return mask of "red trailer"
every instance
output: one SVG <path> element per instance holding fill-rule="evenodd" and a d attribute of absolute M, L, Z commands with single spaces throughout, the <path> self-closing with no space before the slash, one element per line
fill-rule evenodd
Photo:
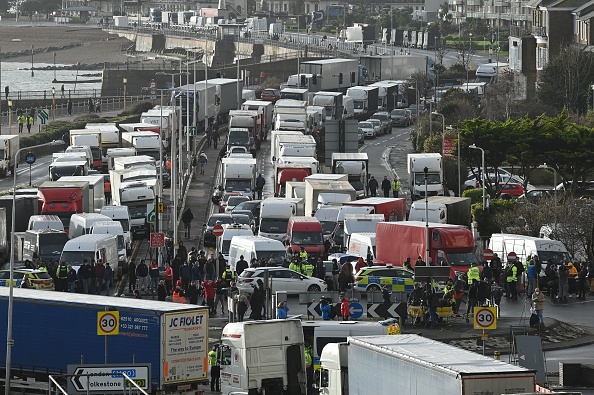
<path fill-rule="evenodd" d="M 89 184 L 85 181 L 78 181 L 74 182 L 66 181 L 46 181 L 38 187 L 38 195 L 39 213 L 43 215 L 57 215 L 61 220 L 64 226 L 65 231 L 68 232 L 71 215 L 77 213 L 91 212 L 89 201 L 94 198 L 89 196 Z"/>
<path fill-rule="evenodd" d="M 275 187 L 275 197 L 285 197 L 285 192 L 286 182 L 289 181 L 299 182 L 303 182 L 307 176 L 311 175 L 311 169 L 309 165 L 299 164 L 281 164 L 276 166 Z"/>
<path fill-rule="evenodd" d="M 401 267 L 406 259 L 410 257 L 413 267 L 418 255 L 425 260 L 426 248 L 426 223 L 418 221 L 406 221 L 402 222 L 381 222 L 376 225 L 376 255 L 378 264 L 390 264 Z M 429 223 L 429 252 L 430 260 L 429 265 L 450 266 L 450 276 L 453 278 L 459 274 L 467 272 L 473 262 L 479 262 L 474 252 L 475 245 L 472 232 L 463 226 L 445 224 Z"/>
<path fill-rule="evenodd" d="M 374 211 L 370 214 L 383 214 L 386 222 L 402 221 L 406 220 L 406 198 L 392 198 L 370 197 L 368 198 L 343 203 L 343 205 L 356 206 L 370 206 L 374 207 Z"/>

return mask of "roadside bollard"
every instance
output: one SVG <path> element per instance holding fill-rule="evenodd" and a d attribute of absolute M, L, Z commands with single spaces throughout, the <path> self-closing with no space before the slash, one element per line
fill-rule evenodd
<path fill-rule="evenodd" d="M 500 353 L 499 351 L 495 351 L 494 354 L 494 359 L 496 360 L 500 360 Z"/>

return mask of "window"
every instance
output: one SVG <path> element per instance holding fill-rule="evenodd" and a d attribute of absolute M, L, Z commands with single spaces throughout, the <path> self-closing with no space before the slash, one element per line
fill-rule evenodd
<path fill-rule="evenodd" d="M 398 277 L 407 278 L 412 278 L 413 276 L 413 274 L 407 271 L 403 270 L 398 270 L 398 274 L 397 275 Z"/>
<path fill-rule="evenodd" d="M 321 370 L 320 381 L 320 387 L 325 388 L 323 387 L 328 387 L 329 381 L 329 371 L 325 369 L 323 369 Z"/>
<path fill-rule="evenodd" d="M 218 356 L 220 357 L 220 362 L 222 366 L 227 366 L 231 365 L 231 351 L 230 347 L 224 346 L 223 346 L 219 348 L 219 352 Z"/>

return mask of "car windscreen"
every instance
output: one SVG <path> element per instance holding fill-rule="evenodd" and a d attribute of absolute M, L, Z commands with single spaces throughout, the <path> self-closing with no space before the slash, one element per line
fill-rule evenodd
<path fill-rule="evenodd" d="M 233 223 L 233 221 L 230 215 L 229 216 L 225 215 L 226 216 L 211 216 L 208 221 L 207 226 L 212 227 L 216 224 L 229 224 Z"/>
<path fill-rule="evenodd" d="M 271 259 L 272 259 L 279 265 L 283 263 L 285 259 L 286 255 L 285 251 L 284 250 L 280 251 L 258 250 L 256 252 L 258 260 L 262 261 L 267 262 Z"/>
<path fill-rule="evenodd" d="M 90 262 L 95 259 L 94 251 L 84 251 L 79 250 L 75 251 L 63 251 L 62 255 L 60 260 L 68 263 L 73 266 L 81 266 L 83 262 L 86 258 Z"/>
<path fill-rule="evenodd" d="M 259 231 L 266 233 L 273 233 L 277 234 L 286 233 L 288 223 L 288 219 L 263 218 L 261 221 Z"/>
<path fill-rule="evenodd" d="M 471 252 L 463 253 L 454 253 L 448 252 L 447 254 L 449 262 L 453 266 L 469 266 L 473 263 L 479 264 L 478 260 L 475 254 Z"/>

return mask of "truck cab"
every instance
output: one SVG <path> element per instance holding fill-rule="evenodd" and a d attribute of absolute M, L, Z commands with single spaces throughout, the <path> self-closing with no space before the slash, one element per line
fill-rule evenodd
<path fill-rule="evenodd" d="M 88 165 L 85 160 L 80 160 L 78 161 L 56 161 L 51 163 L 48 168 L 49 177 L 49 181 L 58 181 L 61 177 L 66 176 L 87 176 L 89 171 Z"/>
<path fill-rule="evenodd" d="M 315 260 L 324 254 L 324 240 L 322 230 L 322 226 L 319 220 L 314 217 L 300 217 L 294 216 L 289 219 L 287 228 L 286 239 L 286 244 L 289 245 L 294 252 L 299 252 L 302 246 L 308 254 L 310 260 Z"/>

